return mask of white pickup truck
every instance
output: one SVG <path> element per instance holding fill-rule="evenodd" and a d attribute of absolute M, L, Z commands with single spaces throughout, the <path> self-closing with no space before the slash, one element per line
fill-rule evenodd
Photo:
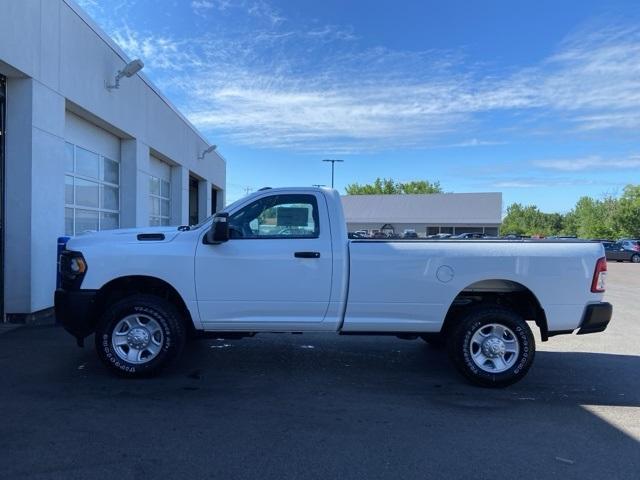
<path fill-rule="evenodd" d="M 124 376 L 143 376 L 153 373 L 179 355 L 188 336 L 212 334 L 219 336 L 251 336 L 260 332 L 334 332 L 340 334 L 394 335 L 404 339 L 423 339 L 434 346 L 445 343 L 455 367 L 472 382 L 484 386 L 507 386 L 524 377 L 534 360 L 535 342 L 528 321 L 538 326 L 543 341 L 556 334 L 603 332 L 611 318 L 612 306 L 602 301 L 606 271 L 603 247 L 598 243 L 569 241 L 433 240 L 349 240 L 339 194 L 330 189 L 286 188 L 261 190 L 228 206 L 224 211 L 195 226 L 112 230 L 70 238 L 58 261 L 62 287 L 55 292 L 56 317 L 82 346 L 83 339 L 94 332 L 97 351 L 104 364 Z"/>

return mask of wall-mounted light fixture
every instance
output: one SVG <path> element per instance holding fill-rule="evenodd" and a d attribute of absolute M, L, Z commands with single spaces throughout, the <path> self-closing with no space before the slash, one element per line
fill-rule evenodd
<path fill-rule="evenodd" d="M 144 67 L 144 63 L 139 59 L 135 59 L 130 62 L 122 69 L 117 72 L 114 83 L 110 84 L 106 83 L 106 87 L 109 91 L 120 88 L 120 80 L 125 77 L 129 78 L 137 73 Z"/>
<path fill-rule="evenodd" d="M 218 145 L 211 145 L 206 149 L 199 155 L 197 156 L 198 160 L 203 160 L 206 154 L 207 154 L 216 150 L 217 146 Z"/>

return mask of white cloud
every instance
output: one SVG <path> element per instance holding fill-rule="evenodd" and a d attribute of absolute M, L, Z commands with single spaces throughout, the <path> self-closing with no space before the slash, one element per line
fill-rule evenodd
<path fill-rule="evenodd" d="M 260 23 L 245 28 L 216 26 L 214 31 L 195 38 L 176 39 L 169 36 L 143 34 L 126 27 L 113 30 L 114 39 L 130 54 L 141 57 L 153 72 L 157 82 L 180 97 L 179 105 L 196 125 L 243 144 L 305 151 L 340 152 L 376 151 L 388 148 L 437 146 L 437 139 L 448 138 L 451 146 L 468 147 L 503 143 L 469 137 L 475 134 L 485 135 L 482 115 L 497 113 L 511 115 L 516 129 L 521 115 L 552 131 L 601 131 L 632 132 L 640 128 L 640 28 L 612 27 L 572 35 L 559 46 L 558 51 L 539 64 L 506 72 L 488 72 L 468 62 L 456 52 L 402 52 L 383 48 L 357 49 L 357 39 L 351 28 L 332 25 L 298 29 L 286 28 L 287 20 L 264 1 L 193 0 L 193 9 L 240 9 Z M 538 165 L 558 170 L 573 171 L 591 168 L 583 158 L 581 163 Z M 632 160 L 610 165 L 621 169 Z"/>
<path fill-rule="evenodd" d="M 112 37 L 121 48 L 131 57 L 141 57 L 145 63 L 145 68 L 152 70 L 179 72 L 203 67 L 201 57 L 190 50 L 186 41 L 179 41 L 167 36 L 141 35 L 127 26 L 125 26 L 113 32 Z"/>
<path fill-rule="evenodd" d="M 462 148 L 475 147 L 490 146 L 503 145 L 507 143 L 506 141 L 488 140 L 483 140 L 476 138 L 470 138 L 472 139 L 465 140 L 458 142 L 449 144 L 439 145 L 435 146 L 438 148 Z"/>
<path fill-rule="evenodd" d="M 538 188 L 542 186 L 547 185 L 539 181 L 523 180 L 519 180 L 515 179 L 511 180 L 498 181 L 491 184 L 491 188 Z"/>
<path fill-rule="evenodd" d="M 92 16 L 96 16 L 102 14 L 104 10 L 98 0 L 75 0 L 76 3 L 84 10 Z"/>
<path fill-rule="evenodd" d="M 582 158 L 542 160 L 533 162 L 534 165 L 542 168 L 559 171 L 572 172 L 600 169 L 604 170 L 611 169 L 640 169 L 640 156 L 634 156 L 622 159 L 607 159 L 597 156 L 591 156 Z"/>
<path fill-rule="evenodd" d="M 601 187 L 607 186 L 614 187 L 619 187 L 624 186 L 624 182 L 597 179 L 577 178 L 573 177 L 569 178 L 557 177 L 514 177 L 489 179 L 477 185 L 483 188 L 493 188 L 497 189 L 506 188 L 544 188 L 596 186 Z"/>
<path fill-rule="evenodd" d="M 190 5 L 193 12 L 197 15 L 205 18 L 210 11 L 215 10 L 222 12 L 229 10 L 241 10 L 247 15 L 266 20 L 274 27 L 287 19 L 280 14 L 278 10 L 273 7 L 267 2 L 263 0 L 192 0 Z"/>
<path fill-rule="evenodd" d="M 191 7 L 194 12 L 196 13 L 200 13 L 203 11 L 210 10 L 216 7 L 216 5 L 213 1 L 209 0 L 193 0 L 191 3 Z"/>

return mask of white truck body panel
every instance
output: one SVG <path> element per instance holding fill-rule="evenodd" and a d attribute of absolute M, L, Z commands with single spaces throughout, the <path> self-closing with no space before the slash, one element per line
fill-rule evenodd
<path fill-rule="evenodd" d="M 331 331 L 358 332 L 434 332 L 439 331 L 455 296 L 478 281 L 506 280 L 518 283 L 533 293 L 546 313 L 549 331 L 578 329 L 586 304 L 602 301 L 602 293 L 591 293 L 590 288 L 596 261 L 605 254 L 600 243 L 577 242 L 440 240 L 426 241 L 349 241 L 339 196 L 335 190 L 290 188 L 260 191 L 228 207 L 230 215 L 259 198 L 276 194 L 311 194 L 317 198 L 320 217 L 320 237 L 311 239 L 232 239 L 220 245 L 204 245 L 203 238 L 211 226 L 211 220 L 188 231 L 178 231 L 175 226 L 108 231 L 71 238 L 66 248 L 83 253 L 88 266 L 81 288 L 99 290 L 111 281 L 128 276 L 147 276 L 163 280 L 176 290 L 186 305 L 196 329 L 216 331 Z M 139 241 L 138 233 L 164 233 L 163 241 Z M 293 258 L 295 251 L 313 251 L 321 253 L 318 259 Z"/>
<path fill-rule="evenodd" d="M 67 248 L 82 252 L 89 265 L 81 288 L 99 290 L 113 280 L 130 276 L 145 276 L 157 278 L 170 284 L 180 295 L 188 309 L 196 329 L 202 329 L 195 290 L 194 275 L 194 261 L 198 235 L 197 231 L 180 232 L 174 227 L 150 227 L 141 229 L 124 229 L 105 231 L 73 237 L 67 244 Z M 163 233 L 167 237 L 162 241 L 139 241 L 136 236 L 141 233 Z"/>
<path fill-rule="evenodd" d="M 382 331 L 427 332 L 439 331 L 448 310 L 457 295 L 477 282 L 491 280 L 507 280 L 520 284 L 532 291 L 546 312 L 550 330 L 577 329 L 586 304 L 600 301 L 603 295 L 590 292 L 596 260 L 602 256 L 602 246 L 596 243 L 562 243 L 475 240 L 406 242 L 352 241 L 350 245 L 350 287 L 346 314 L 343 327 L 343 331 Z"/>
<path fill-rule="evenodd" d="M 203 325 L 221 329 L 241 330 L 254 328 L 266 322 L 277 324 L 277 328 L 293 329 L 322 324 L 330 299 L 333 267 L 332 241 L 330 228 L 321 228 L 319 238 L 264 239 L 248 238 L 229 241 L 219 245 L 207 245 L 199 240 L 196 252 L 195 265 L 195 275 L 196 291 Z M 329 217 L 324 196 L 317 192 L 315 196 L 318 202 L 321 225 L 329 225 Z M 313 260 L 293 257 L 295 251 L 314 251 L 320 253 L 320 258 Z M 265 195 L 250 198 L 252 202 Z M 244 202 L 237 209 L 244 207 Z"/>

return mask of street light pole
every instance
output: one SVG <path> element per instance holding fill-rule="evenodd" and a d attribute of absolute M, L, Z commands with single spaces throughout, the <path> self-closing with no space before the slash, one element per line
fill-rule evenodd
<path fill-rule="evenodd" d="M 323 162 L 331 162 L 332 167 L 331 170 L 331 187 L 333 190 L 334 186 L 334 171 L 335 163 L 338 162 L 342 163 L 345 160 L 337 159 L 324 159 Z"/>

